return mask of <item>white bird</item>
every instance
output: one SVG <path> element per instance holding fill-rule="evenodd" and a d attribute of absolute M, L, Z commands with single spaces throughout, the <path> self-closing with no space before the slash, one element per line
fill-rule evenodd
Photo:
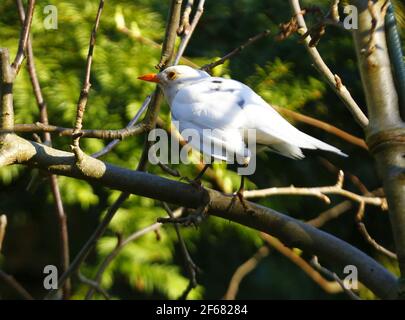
<path fill-rule="evenodd" d="M 191 146 L 199 151 L 216 159 L 225 160 L 230 160 L 227 154 L 234 154 L 244 157 L 248 162 L 252 154 L 247 143 L 247 129 L 254 129 L 256 133 L 256 144 L 269 147 L 272 151 L 293 159 L 303 159 L 304 155 L 301 149 L 319 149 L 336 153 L 342 156 L 348 156 L 336 148 L 300 131 L 292 125 L 248 86 L 235 80 L 209 76 L 207 72 L 182 65 L 169 67 L 157 74 L 148 74 L 137 78 L 143 80 L 158 83 L 161 88 L 170 107 L 172 120 L 181 134 L 186 129 L 192 129 L 197 130 L 201 137 L 204 136 L 204 140 L 190 142 Z M 211 129 L 207 135 L 203 129 Z M 224 154 L 225 148 L 229 152 Z M 243 181 L 240 189 L 243 189 Z"/>

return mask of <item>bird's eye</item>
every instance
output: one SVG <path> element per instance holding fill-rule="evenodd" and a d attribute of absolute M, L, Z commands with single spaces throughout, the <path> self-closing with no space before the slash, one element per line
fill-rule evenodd
<path fill-rule="evenodd" d="M 174 80 L 176 77 L 176 73 L 172 71 L 173 72 L 168 72 L 167 77 L 169 80 Z"/>

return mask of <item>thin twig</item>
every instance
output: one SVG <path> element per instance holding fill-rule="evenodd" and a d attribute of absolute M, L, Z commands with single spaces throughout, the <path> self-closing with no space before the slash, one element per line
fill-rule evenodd
<path fill-rule="evenodd" d="M 306 222 L 309 224 L 317 228 L 320 228 L 327 222 L 338 217 L 352 208 L 352 203 L 350 200 L 346 200 L 329 209 L 325 211 L 320 214 L 315 218 L 308 221 Z"/>
<path fill-rule="evenodd" d="M 87 278 L 82 274 L 79 271 L 77 274 L 79 280 L 83 283 L 89 286 L 93 289 L 102 294 L 106 300 L 110 300 L 111 299 L 107 291 L 100 287 L 99 283 L 98 283 Z"/>
<path fill-rule="evenodd" d="M 154 48 L 158 49 L 162 49 L 162 45 L 150 39 L 143 36 L 139 33 L 132 30 L 128 28 L 125 24 L 125 20 L 123 25 L 117 25 L 117 30 L 120 32 L 125 34 L 132 39 L 136 40 L 142 43 L 153 47 Z M 199 66 L 189 59 L 183 56 L 179 59 L 183 64 L 188 65 L 195 68 L 199 68 L 197 67 Z"/>
<path fill-rule="evenodd" d="M 127 193 L 121 193 L 121 194 L 112 206 L 108 210 L 105 216 L 102 221 L 97 227 L 96 229 L 77 255 L 69 267 L 67 271 L 62 274 L 58 281 L 59 287 L 63 285 L 70 275 L 78 271 L 80 266 L 94 247 L 99 239 L 104 233 L 113 217 L 120 207 L 124 201 L 128 198 L 129 194 Z M 55 289 L 50 291 L 45 298 L 47 299 L 54 295 L 58 291 Z"/>
<path fill-rule="evenodd" d="M 351 182 L 355 185 L 362 194 L 366 196 L 375 195 L 377 195 L 369 191 L 368 189 L 360 179 L 355 175 L 349 172 L 345 171 L 345 177 L 348 177 Z M 330 161 L 322 157 L 317 157 L 317 158 L 321 163 L 327 169 L 334 174 L 339 174 L 340 170 L 339 168 Z"/>
<path fill-rule="evenodd" d="M 67 218 L 64 209 L 59 187 L 57 177 L 56 175 L 49 175 L 49 179 L 53 196 L 55 201 L 55 205 L 58 221 L 60 240 L 60 255 L 62 271 L 65 272 L 69 265 L 69 247 L 67 225 Z M 27 67 L 36 100 L 40 113 L 40 121 L 45 125 L 49 124 L 48 119 L 47 106 L 43 96 L 36 70 L 32 45 L 31 37 L 28 35 L 27 44 Z M 17 0 L 17 5 L 21 23 L 24 24 L 25 16 L 24 8 L 22 0 Z M 63 292 L 63 298 L 68 299 L 70 295 L 70 282 L 68 278 L 64 285 Z M 52 146 L 52 139 L 49 132 L 44 132 L 44 141 L 46 145 Z"/>
<path fill-rule="evenodd" d="M 107 268 L 110 264 L 121 251 L 130 243 L 138 239 L 147 233 L 159 230 L 164 224 L 158 222 L 153 224 L 135 232 L 123 240 L 119 236 L 117 242 L 117 243 L 113 251 L 105 257 L 98 270 L 94 279 L 94 281 L 100 284 L 104 273 Z M 85 299 L 91 299 L 94 293 L 94 289 L 90 289 L 87 293 Z M 182 212 L 182 207 L 173 212 L 174 217 L 179 217 Z"/>
<path fill-rule="evenodd" d="M 314 63 L 314 65 L 321 74 L 324 75 L 327 81 L 330 86 L 341 99 L 352 114 L 354 118 L 359 124 L 363 128 L 367 126 L 369 121 L 361 109 L 352 97 L 350 93 L 347 89 L 343 84 L 337 88 L 336 83 L 335 75 L 328 67 L 323 60 L 321 56 L 316 48 L 309 45 L 311 41 L 311 37 L 309 36 L 304 39 L 306 48 Z M 295 15 L 296 15 L 299 28 L 299 33 L 303 35 L 308 31 L 302 12 L 299 2 L 299 0 L 290 0 L 290 5 L 292 8 Z"/>
<path fill-rule="evenodd" d="M 368 232 L 363 220 L 365 212 L 365 206 L 364 202 L 360 202 L 359 208 L 357 213 L 355 217 L 355 219 L 358 229 L 360 233 L 363 237 L 374 249 L 383 254 L 393 259 L 397 260 L 398 258 L 396 254 L 385 248 L 376 242 L 371 236 Z"/>
<path fill-rule="evenodd" d="M 326 279 L 306 261 L 302 257 L 286 246 L 278 239 L 267 234 L 261 232 L 261 237 L 272 247 L 296 265 L 303 271 L 316 283 L 326 292 L 330 294 L 334 294 L 342 292 L 343 290 L 339 284 L 335 281 L 329 281 Z"/>
<path fill-rule="evenodd" d="M 133 128 L 147 108 L 150 102 L 151 98 L 152 97 L 148 96 L 147 97 L 142 104 L 140 108 L 135 115 L 127 125 L 124 129 L 129 129 Z M 122 141 L 122 137 L 121 139 L 116 139 L 112 141 L 105 147 L 101 150 L 93 154 L 92 153 L 92 157 L 98 158 L 108 153 L 117 145 Z"/>
<path fill-rule="evenodd" d="M 363 202 L 371 205 L 378 206 L 385 210 L 387 209 L 386 199 L 381 197 L 371 196 L 365 196 L 359 195 L 350 191 L 343 189 L 343 185 L 344 175 L 343 171 L 340 171 L 338 177 L 337 183 L 333 186 L 317 187 L 307 188 L 303 187 L 299 188 L 293 186 L 289 187 L 276 187 L 258 190 L 254 190 L 244 191 L 243 195 L 246 198 L 251 198 L 264 197 L 278 195 L 301 195 L 314 196 L 319 198 L 329 204 L 331 200 L 325 195 L 330 194 L 340 195 L 352 200 L 360 203 Z"/>
<path fill-rule="evenodd" d="M 2 246 L 4 239 L 6 231 L 7 223 L 7 219 L 6 215 L 2 214 L 4 215 L 0 215 L 0 253 L 2 249 Z"/>
<path fill-rule="evenodd" d="M 229 283 L 228 288 L 223 298 L 225 300 L 234 300 L 238 292 L 240 283 L 245 277 L 248 274 L 255 269 L 261 260 L 267 256 L 270 252 L 268 246 L 261 246 L 258 250 L 253 256 L 238 267 L 234 273 Z"/>
<path fill-rule="evenodd" d="M 208 72 L 217 66 L 222 64 L 226 61 L 230 59 L 239 53 L 243 50 L 248 46 L 253 44 L 259 40 L 269 35 L 270 34 L 270 30 L 266 30 L 262 32 L 253 37 L 248 39 L 245 43 L 233 50 L 218 60 L 206 65 L 202 66 L 200 69 Z"/>
<path fill-rule="evenodd" d="M 169 17 L 166 29 L 165 38 L 164 42 L 163 42 L 161 58 L 156 68 L 161 70 L 168 66 L 172 63 L 173 59 L 173 54 L 175 45 L 175 41 L 177 36 L 177 30 L 179 26 L 182 0 L 172 0 L 170 9 L 169 13 Z"/>
<path fill-rule="evenodd" d="M 13 63 L 12 62 L 12 67 L 15 71 L 16 75 L 19 71 L 21 67 L 23 61 L 25 57 L 25 54 L 31 26 L 34 11 L 35 5 L 35 0 L 29 0 L 28 3 L 27 9 L 27 13 L 25 15 L 26 19 L 24 19 L 24 23 L 21 32 L 17 53 Z"/>
<path fill-rule="evenodd" d="M 0 104 L 1 128 L 8 130 L 13 128 L 14 124 L 14 115 L 13 98 L 12 87 L 15 76 L 15 72 L 13 68 L 10 67 L 9 60 L 9 52 L 7 48 L 0 48 L 0 69 L 1 73 L 0 78 Z"/>
<path fill-rule="evenodd" d="M 177 31 L 177 34 L 180 36 L 186 33 L 190 30 L 191 25 L 190 24 L 190 16 L 194 2 L 194 0 L 188 0 L 184 10 L 183 13 L 181 20 L 180 25 Z"/>
<path fill-rule="evenodd" d="M 199 0 L 198 6 L 194 15 L 191 25 L 189 23 L 189 16 L 193 2 L 194 1 L 188 1 L 186 8 L 183 14 L 182 22 L 180 26 L 182 36 L 181 37 L 181 41 L 173 64 L 176 65 L 178 64 L 187 46 L 196 27 L 203 13 L 205 0 Z M 191 6 L 189 6 L 190 4 L 191 2 Z"/>
<path fill-rule="evenodd" d="M 26 290 L 13 276 L 9 275 L 0 269 L 0 279 L 4 282 L 10 287 L 14 289 L 21 297 L 27 300 L 33 300 L 33 298 Z M 1 253 L 2 246 L 6 231 L 7 223 L 7 219 L 6 215 L 2 214 L 4 215 L 0 215 L 0 251 Z"/>
<path fill-rule="evenodd" d="M 338 137 L 350 143 L 358 146 L 368 151 L 368 147 L 364 139 L 359 138 L 328 123 L 288 109 L 286 108 L 272 105 L 277 111 L 284 115 L 293 119 L 310 125 L 321 129 Z"/>
<path fill-rule="evenodd" d="M 104 0 L 100 0 L 98 9 L 94 25 L 91 33 L 88 52 L 87 57 L 85 77 L 77 105 L 76 119 L 73 134 L 74 134 L 73 141 L 73 147 L 78 151 L 79 146 L 80 134 L 79 134 L 82 128 L 83 117 L 87 103 L 89 92 L 91 85 L 90 80 L 90 76 L 93 58 L 93 54 L 96 40 L 96 35 L 99 25 L 101 15 L 104 5 Z"/>
<path fill-rule="evenodd" d="M 26 289 L 12 276 L 6 273 L 0 269 L 0 279 L 4 282 L 10 287 L 14 289 L 23 299 L 28 300 L 34 300 L 34 299 L 30 293 L 28 293 Z"/>
<path fill-rule="evenodd" d="M 83 138 L 94 138 L 108 140 L 119 139 L 121 140 L 145 132 L 146 126 L 142 122 L 132 127 L 128 127 L 121 129 L 113 130 L 89 129 L 81 130 L 77 133 Z M 11 129 L 0 130 L 0 134 L 5 133 L 40 133 L 47 132 L 57 134 L 60 136 L 66 136 L 73 137 L 75 136 L 74 129 L 72 128 L 59 127 L 54 125 L 46 125 L 41 122 L 37 122 L 32 124 L 17 124 Z"/>
<path fill-rule="evenodd" d="M 189 253 L 186 245 L 181 235 L 179 226 L 175 222 L 174 226 L 180 245 L 187 271 L 189 275 L 190 281 L 188 286 L 181 296 L 179 300 L 185 300 L 191 290 L 197 286 L 197 282 L 196 275 L 199 269 L 192 259 Z M 174 214 L 168 205 L 162 201 L 163 207 L 168 214 L 171 219 L 175 219 Z"/>
<path fill-rule="evenodd" d="M 317 270 L 322 273 L 326 276 L 336 281 L 341 286 L 343 290 L 351 299 L 356 300 L 361 300 L 359 296 L 355 294 L 352 290 L 346 288 L 346 287 L 343 281 L 339 278 L 337 274 L 327 269 L 321 265 L 320 264 L 317 257 L 315 255 L 311 260 L 311 265 Z"/>

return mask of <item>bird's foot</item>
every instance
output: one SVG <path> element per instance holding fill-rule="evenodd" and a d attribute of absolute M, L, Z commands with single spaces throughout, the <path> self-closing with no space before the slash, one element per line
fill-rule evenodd
<path fill-rule="evenodd" d="M 194 212 L 190 214 L 185 217 L 173 218 L 158 218 L 157 221 L 161 223 L 172 223 L 181 224 L 185 226 L 190 226 L 192 225 L 196 227 L 207 217 L 207 206 L 202 206 L 198 208 Z"/>
<path fill-rule="evenodd" d="M 201 179 L 191 179 L 187 177 L 182 177 L 181 176 L 180 181 L 184 181 L 188 182 L 188 183 L 199 191 L 204 188 L 203 187 L 202 184 Z"/>
<path fill-rule="evenodd" d="M 232 200 L 233 204 L 237 201 L 239 200 L 245 212 L 251 214 L 255 212 L 249 207 L 249 206 L 243 195 L 243 189 L 241 189 L 236 192 L 237 193 L 232 194 L 233 199 Z"/>

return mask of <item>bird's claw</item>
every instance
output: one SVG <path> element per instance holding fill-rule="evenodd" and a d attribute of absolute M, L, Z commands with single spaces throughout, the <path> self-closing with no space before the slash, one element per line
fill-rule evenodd
<path fill-rule="evenodd" d="M 243 195 L 243 190 L 240 190 L 232 194 L 233 202 L 234 205 L 235 201 L 239 200 L 243 208 L 246 213 L 253 214 L 254 212 L 248 205 Z"/>
<path fill-rule="evenodd" d="M 157 221 L 161 223 L 172 223 L 181 224 L 185 226 L 190 226 L 192 225 L 196 227 L 206 218 L 206 214 L 207 210 L 206 206 L 198 208 L 197 208 L 194 213 L 190 214 L 189 215 L 185 217 L 173 218 L 158 218 Z"/>
<path fill-rule="evenodd" d="M 187 177 L 182 177 L 181 176 L 180 181 L 185 181 L 198 190 L 201 190 L 203 188 L 202 183 L 200 179 L 191 179 Z"/>

